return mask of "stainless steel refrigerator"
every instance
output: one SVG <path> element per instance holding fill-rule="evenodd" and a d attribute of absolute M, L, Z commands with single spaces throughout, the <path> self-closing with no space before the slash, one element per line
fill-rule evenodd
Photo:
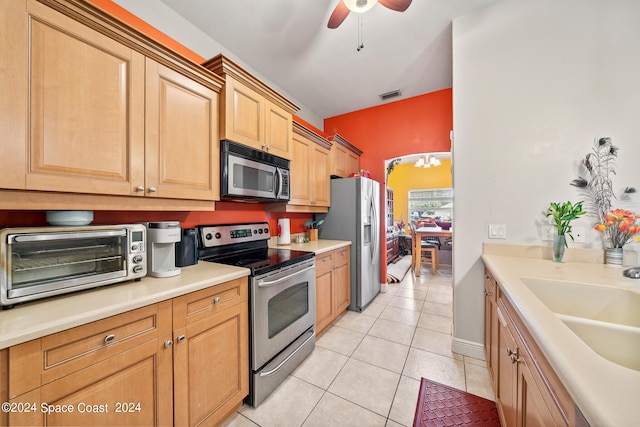
<path fill-rule="evenodd" d="M 351 303 L 347 309 L 360 312 L 374 299 L 381 289 L 380 274 L 380 186 L 378 182 L 367 178 L 360 177 L 354 178 L 331 179 L 331 205 L 327 214 L 320 214 L 315 217 L 326 221 L 319 227 L 319 239 L 348 240 L 352 241 L 351 252 Z"/>

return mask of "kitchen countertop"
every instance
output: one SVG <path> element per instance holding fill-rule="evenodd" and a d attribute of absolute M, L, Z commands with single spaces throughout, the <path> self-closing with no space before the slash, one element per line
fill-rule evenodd
<path fill-rule="evenodd" d="M 640 372 L 618 365 L 596 354 L 536 297 L 520 279 L 524 277 L 573 282 L 601 286 L 618 287 L 640 293 L 640 281 L 622 277 L 623 268 L 594 263 L 568 262 L 558 263 L 545 259 L 489 254 L 485 253 L 481 258 L 512 302 L 545 356 L 591 426 L 622 426 L 637 425 L 640 415 L 639 393 L 640 389 Z"/>
<path fill-rule="evenodd" d="M 12 309 L 0 311 L 0 349 L 4 348 L 101 319 L 162 301 L 239 278 L 246 277 L 250 274 L 250 269 L 207 262 L 200 262 L 195 265 L 182 268 L 179 275 L 166 278 L 143 277 L 139 282 L 130 281 L 17 305 Z"/>
<path fill-rule="evenodd" d="M 307 243 L 295 243 L 293 242 L 289 245 L 277 245 L 277 241 L 270 242 L 269 247 L 280 249 L 286 249 L 313 252 L 319 254 L 347 246 L 352 245 L 351 241 L 329 240 L 322 239 L 314 241 L 310 241 Z"/>

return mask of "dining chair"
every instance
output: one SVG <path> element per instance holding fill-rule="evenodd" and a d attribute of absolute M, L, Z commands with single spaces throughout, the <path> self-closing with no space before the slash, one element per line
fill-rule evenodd
<path fill-rule="evenodd" d="M 418 276 L 423 261 L 427 262 L 431 265 L 432 273 L 435 275 L 438 268 L 439 249 L 437 245 L 425 241 L 417 238 L 416 231 L 414 224 L 410 223 L 412 246 L 412 258 L 411 269 L 414 274 Z M 420 245 L 421 253 L 420 259 L 418 259 L 417 249 L 417 245 Z"/>

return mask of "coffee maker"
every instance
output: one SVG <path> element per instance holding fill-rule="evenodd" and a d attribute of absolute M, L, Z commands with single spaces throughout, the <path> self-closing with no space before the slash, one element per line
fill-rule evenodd
<path fill-rule="evenodd" d="M 170 277 L 180 274 L 181 270 L 175 266 L 175 243 L 181 241 L 181 232 L 180 223 L 176 221 L 168 222 L 151 222 L 145 223 L 147 230 L 147 248 L 148 266 L 147 275 L 154 277 Z"/>

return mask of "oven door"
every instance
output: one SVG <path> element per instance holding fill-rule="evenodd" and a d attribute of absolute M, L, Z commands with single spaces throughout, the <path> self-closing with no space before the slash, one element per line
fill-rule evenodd
<path fill-rule="evenodd" d="M 315 260 L 313 259 L 291 265 L 276 271 L 252 278 L 251 292 L 252 322 L 252 369 L 257 370 L 274 357 L 314 325 L 315 321 L 316 290 L 315 275 Z"/>

